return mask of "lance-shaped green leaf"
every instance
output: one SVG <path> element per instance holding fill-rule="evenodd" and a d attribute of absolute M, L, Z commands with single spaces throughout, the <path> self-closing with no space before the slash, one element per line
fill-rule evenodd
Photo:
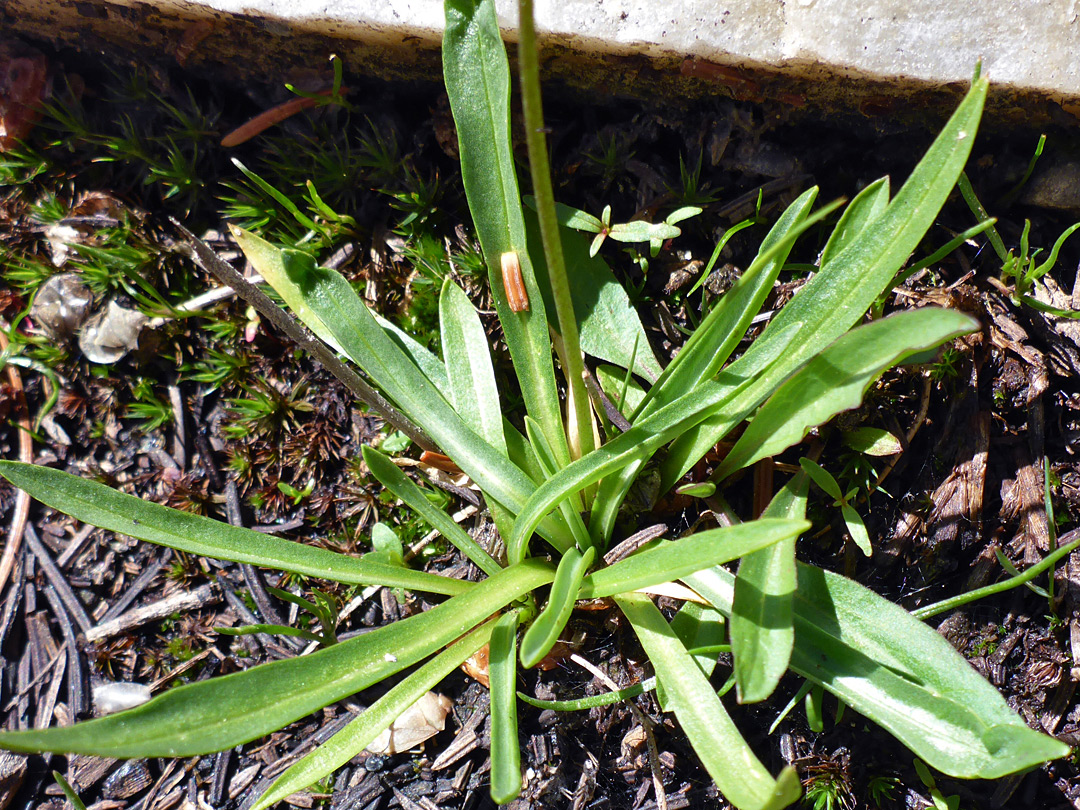
<path fill-rule="evenodd" d="M 505 804 L 518 796 L 522 786 L 516 700 L 517 672 L 517 633 L 520 611 L 515 609 L 500 617 L 493 630 L 489 647 L 489 669 L 491 712 L 491 797 L 498 804 Z"/>
<path fill-rule="evenodd" d="M 594 572 L 584 580 L 577 598 L 585 599 L 609 596 L 676 580 L 691 572 L 729 561 L 787 539 L 796 537 L 811 525 L 803 520 L 763 519 L 747 523 L 700 532 L 638 552 L 610 566 Z"/>
<path fill-rule="evenodd" d="M 450 595 L 463 593 L 473 588 L 473 584 L 371 560 L 363 560 L 176 510 L 116 491 L 102 484 L 49 468 L 9 461 L 0 461 L 0 474 L 42 502 L 83 522 L 160 545 L 198 555 L 273 568 L 348 583 L 379 585 Z"/>
<path fill-rule="evenodd" d="M 47 751 L 127 758 L 194 756 L 221 750 L 264 736 L 331 703 L 362 690 L 418 662 L 481 624 L 492 614 L 537 587 L 552 581 L 552 567 L 538 560 L 530 560 L 493 576 L 461 595 L 423 613 L 379 628 L 306 656 L 271 662 L 234 674 L 177 687 L 138 708 L 72 726 L 53 729 L 0 733 L 0 748 L 18 751 Z"/>
<path fill-rule="evenodd" d="M 988 88 L 985 78 L 976 82 L 887 209 L 859 232 L 858 236 L 821 269 L 773 320 L 748 351 L 727 369 L 741 377 L 758 377 L 757 385 L 743 394 L 744 415 L 750 412 L 795 370 L 853 326 L 892 279 L 930 227 L 952 189 L 970 153 Z M 735 425 L 725 417 L 711 417 L 675 442 L 661 468 L 661 487 L 667 490 Z M 781 362 L 762 362 L 775 354 L 769 347 L 794 323 L 802 323 L 799 341 L 785 354 Z"/>
<path fill-rule="evenodd" d="M 775 689 L 788 667 L 794 639 L 793 602 L 796 583 L 795 548 L 796 536 L 743 556 L 736 576 L 730 631 L 737 691 L 739 702 L 750 703 L 767 699 Z M 785 518 L 795 520 L 805 518 L 808 489 L 807 475 L 801 474 L 791 479 L 772 500 L 762 514 L 762 518 Z"/>
<path fill-rule="evenodd" d="M 676 357 L 665 369 L 661 377 L 632 412 L 630 421 L 635 422 L 682 397 L 691 394 L 702 382 L 715 377 L 743 337 L 773 286 L 798 236 L 830 210 L 828 206 L 810 217 L 809 213 L 817 194 L 816 187 L 805 192 L 788 207 L 763 241 L 757 256 L 739 280 L 713 307 Z M 603 544 L 610 538 L 618 508 L 641 468 L 639 462 L 627 466 L 617 474 L 606 477 L 599 489 L 590 520 L 590 531 L 595 542 Z"/>
<path fill-rule="evenodd" d="M 888 177 L 883 177 L 869 185 L 859 192 L 847 207 L 834 228 L 821 254 L 819 265 L 824 266 L 857 238 L 867 225 L 883 213 L 889 203 L 890 182 Z"/>
<path fill-rule="evenodd" d="M 647 458 L 665 444 L 711 415 L 729 407 L 742 391 L 751 388 L 756 382 L 752 379 L 739 379 L 725 370 L 713 381 L 705 381 L 690 393 L 643 419 L 630 430 L 560 471 L 537 489 L 516 520 L 514 534 L 507 544 L 509 555 L 520 554 L 520 548 L 528 539 L 540 520 L 569 495 L 632 463 Z M 788 326 L 788 340 L 793 340 L 800 332 L 797 323 Z M 775 344 L 773 349 L 782 353 L 783 345 Z M 726 419 L 733 421 L 742 417 L 734 414 Z"/>
<path fill-rule="evenodd" d="M 590 257 L 586 243 L 580 236 L 564 228 L 560 228 L 564 259 L 568 276 L 573 279 L 571 293 L 580 331 L 580 345 L 585 354 L 628 368 L 633 356 L 633 371 L 653 383 L 662 371 L 651 351 L 642 323 L 626 292 L 604 260 L 598 256 Z M 540 232 L 535 214 L 526 210 L 525 219 L 529 243 L 537 257 L 542 256 Z M 555 309 L 544 261 L 538 257 L 535 267 L 538 282 L 548 310 Z"/>
<path fill-rule="evenodd" d="M 718 480 L 763 458 L 776 455 L 801 440 L 811 428 L 824 423 L 840 412 L 858 407 L 866 390 L 881 373 L 907 357 L 979 328 L 978 322 L 962 312 L 928 307 L 899 313 L 854 329 L 839 338 L 780 386 L 760 410 L 713 475 Z"/>
<path fill-rule="evenodd" d="M 440 324 L 444 360 L 450 386 L 449 394 L 455 409 L 472 429 L 490 445 L 506 455 L 506 449 L 500 400 L 488 346 L 488 339 L 474 307 L 462 290 L 449 277 L 444 283 L 439 302 Z"/>
<path fill-rule="evenodd" d="M 520 655 L 522 666 L 527 669 L 536 666 L 548 653 L 557 640 L 571 614 L 579 589 L 587 571 L 595 558 L 595 548 L 589 547 L 582 553 L 575 548 L 568 550 L 560 560 L 548 600 L 544 608 L 529 627 L 523 636 Z"/>
<path fill-rule="evenodd" d="M 997 690 L 966 662 L 941 635 L 899 607 L 853 581 L 812 566 L 799 564 L 794 609 L 795 640 L 790 668 L 814 683 L 819 684 L 857 711 L 889 731 L 923 760 L 942 772 L 958 778 L 998 778 L 1068 754 L 1068 745 L 1027 727 Z M 731 614 L 734 576 L 719 567 L 684 577 L 684 582 L 725 614 Z"/>
<path fill-rule="evenodd" d="M 408 675 L 346 726 L 282 773 L 253 806 L 251 810 L 264 810 L 288 796 L 309 787 L 335 771 L 361 752 L 418 700 L 455 670 L 489 640 L 494 622 L 489 622 L 470 633 Z"/>
<path fill-rule="evenodd" d="M 334 270 L 315 266 L 314 261 L 295 251 L 282 251 L 297 254 L 296 260 L 284 262 L 286 285 L 295 287 L 316 319 L 325 327 L 346 355 L 355 363 L 414 421 L 430 430 L 432 439 L 476 482 L 488 497 L 516 515 L 535 485 L 521 469 L 469 427 L 416 364 L 381 327 L 347 280 Z M 567 531 L 555 520 L 541 529 L 541 533 L 558 548 L 568 547 L 572 542 Z"/>
<path fill-rule="evenodd" d="M 377 450 L 365 446 L 361 449 L 364 461 L 378 481 L 397 497 L 401 499 L 490 577 L 502 570 L 497 562 L 445 512 L 430 501 L 419 487 L 414 483 L 386 456 Z"/>
<path fill-rule="evenodd" d="M 796 801 L 801 794 L 801 786 L 794 768 L 786 767 L 775 781 L 751 750 L 726 712 L 713 687 L 650 599 L 642 594 L 621 594 L 615 600 L 630 622 L 657 673 L 657 677 L 665 691 L 667 707 L 674 713 L 706 769 L 725 798 L 740 810 L 778 810 Z"/>
<path fill-rule="evenodd" d="M 529 414 L 540 424 L 562 467 L 569 459 L 554 371 L 545 307 L 530 260 L 510 138 L 510 72 L 497 21 L 494 3 L 490 0 L 446 0 L 442 55 L 444 79 L 457 131 L 463 183 L 477 233 L 489 271 L 490 288 Z M 529 310 L 516 312 L 509 307 L 502 277 L 502 255 L 515 253 L 529 301 Z"/>

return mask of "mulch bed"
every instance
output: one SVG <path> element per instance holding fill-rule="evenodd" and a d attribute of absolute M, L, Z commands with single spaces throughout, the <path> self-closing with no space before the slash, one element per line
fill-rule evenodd
<path fill-rule="evenodd" d="M 907 442 L 878 492 L 860 506 L 878 553 L 868 562 L 845 546 L 838 514 L 820 500 L 811 508 L 816 530 L 800 542 L 801 558 L 841 571 L 910 609 L 993 581 L 1003 575 L 995 549 L 1022 569 L 1044 556 L 1052 538 L 1043 501 L 1043 459 L 1050 463 L 1058 534 L 1076 526 L 1080 479 L 1072 445 L 1080 427 L 1080 326 L 1010 302 L 997 280 L 1001 265 L 981 239 L 910 280 L 894 306 L 929 303 L 960 308 L 981 319 L 983 332 L 961 340 L 934 373 L 903 368 L 887 374 L 843 424 L 885 427 Z M 201 352 L 223 345 L 190 319 L 162 326 L 129 355 L 96 371 L 72 344 L 57 365 L 60 401 L 30 443 L 18 424 L 40 410 L 54 384 L 33 368 L 8 365 L 0 389 L 0 454 L 71 470 L 161 503 L 233 520 L 346 552 L 366 551 L 365 533 L 388 507 L 356 461 L 362 443 L 380 438 L 381 423 L 352 406 L 346 390 L 262 323 L 235 332 L 230 348 L 247 366 L 217 387 L 190 372 Z M 291 584 L 276 573 L 182 555 L 98 530 L 33 504 L 24 523 L 16 493 L 0 483 L 0 517 L 20 544 L 0 594 L 0 696 L 4 729 L 39 727 L 90 716 L 99 681 L 138 681 L 160 689 L 299 654 L 307 646 L 287 637 L 218 635 L 216 626 L 297 620 L 265 587 Z M 760 187 L 766 217 L 814 182 L 822 186 L 821 200 L 848 195 L 887 172 L 897 189 L 941 122 L 916 132 L 892 128 L 887 120 L 755 106 L 719 98 L 689 108 L 587 98 L 547 88 L 558 199 L 593 213 L 611 203 L 618 218 L 674 205 L 684 163 L 699 166 L 698 190 L 707 210 L 650 264 L 647 277 L 610 243 L 603 253 L 619 275 L 638 288 L 654 350 L 663 361 L 678 351 L 688 319 L 683 294 L 700 274 L 720 231 L 752 213 Z M 0 809 L 64 806 L 50 771 L 61 770 L 90 806 L 100 809 L 247 808 L 278 773 L 379 696 L 374 688 L 252 744 L 198 759 L 120 762 L 80 756 L 0 757 Z M 1045 599 L 1022 587 L 944 617 L 938 628 L 1031 724 L 1072 743 L 1078 731 L 1074 645 L 1080 644 L 1080 555 L 1057 570 L 1055 613 Z M 643 734 L 628 706 L 618 705 L 563 715 L 520 707 L 525 792 L 516 807 L 656 808 Z M 343 808 L 459 808 L 487 806 L 487 692 L 461 673 L 440 687 L 455 703 L 445 731 L 411 754 L 359 756 L 325 785 L 290 798 L 292 806 Z M 806 784 L 835 783 L 836 807 L 929 807 L 929 795 L 903 746 L 849 710 L 837 721 L 828 700 L 825 732 L 813 733 L 797 709 L 768 737 L 766 729 L 800 684 L 790 676 L 768 704 L 730 708 L 737 723 L 770 769 L 794 762 Z M 71 204 L 88 192 L 101 192 L 146 215 L 145 242 L 167 249 L 165 218 L 176 215 L 201 232 L 224 229 L 212 199 L 230 166 L 220 148 L 204 163 L 206 191 L 180 203 L 117 168 L 79 163 L 0 193 L 0 245 L 13 255 L 45 255 L 44 235 L 30 208 L 47 189 Z M 469 241 L 445 98 L 440 87 L 351 78 L 354 126 L 366 119 L 400 144 L 415 172 L 440 181 L 439 230 L 448 240 Z M 358 183 L 352 202 L 358 235 L 339 262 L 343 273 L 366 282 L 376 305 L 395 318 L 414 317 L 420 298 L 386 195 Z M 937 779 L 945 795 L 960 794 L 962 807 L 1080 807 L 1080 777 L 1067 759 L 1022 776 L 983 784 Z M 653 721 L 669 808 L 726 806 L 677 729 L 647 693 L 635 703 Z M 145 79 L 164 99 L 181 99 L 188 89 L 219 112 L 207 145 L 285 95 L 279 87 L 230 87 L 160 69 Z M 579 612 L 572 623 L 575 650 L 623 685 L 651 675 L 632 635 L 608 612 Z M 980 137 L 971 163 L 972 181 L 987 206 L 1007 193 L 1023 172 L 1035 142 L 1034 134 L 998 131 Z M 1049 247 L 1071 221 L 1068 200 L 1031 194 L 1008 207 L 991 208 L 1010 247 L 1031 218 L 1031 245 Z M 350 608 L 338 632 L 358 632 L 425 609 L 425 598 L 378 589 L 355 593 L 330 587 Z M 102 111 L 119 76 L 131 74 L 121 58 L 109 68 L 76 54 L 46 53 L 53 76 L 80 77 L 86 106 Z M 545 671 L 523 673 L 522 688 L 542 698 L 578 697 L 607 689 L 569 658 Z M 130 376 L 155 378 L 172 417 L 149 431 L 130 415 Z M 274 418 L 241 435 L 230 400 L 256 378 L 275 405 Z M 737 234 L 707 286 L 719 292 L 752 257 L 763 228 Z M 1080 245 L 1068 243 L 1047 283 L 1058 304 L 1080 308 L 1076 276 Z M 695 503 L 667 500 L 641 524 L 664 523 L 675 537 L 701 517 Z M 972 224 L 972 216 L 959 198 L 950 203 L 929 235 L 934 247 Z M 412 564 L 474 577 L 468 562 L 436 547 Z M 834 473 L 842 468 L 839 432 L 828 428 L 814 437 Z M 725 494 L 741 514 L 752 508 L 753 484 L 748 476 Z M 9 321 L 27 305 L 22 290 L 0 288 L 0 309 Z M 1052 186 L 1053 156 L 1066 137 L 1053 132 L 1039 187 Z M 243 303 L 225 301 L 219 319 L 250 326 Z M 263 155 L 256 141 L 238 150 L 246 164 L 257 167 Z M 792 276 L 765 307 L 772 310 L 799 285 Z M 870 785 L 895 777 L 889 797 L 875 802 Z M 215 285 L 185 265 L 193 292 Z M 300 139 L 310 134 L 309 118 L 284 125 Z M 814 261 L 813 234 L 794 260 Z M 471 530 L 490 530 L 481 514 L 465 521 Z M 806 451 L 795 448 L 777 462 L 791 465 Z M 608 164 L 598 157 L 612 143 L 619 158 Z M 310 481 L 314 488 L 302 499 L 288 493 Z M 32 144 L 56 135 L 38 130 L 28 135 Z M 717 685 L 731 671 L 721 656 Z M 234 258 L 224 238 L 210 243 Z"/>

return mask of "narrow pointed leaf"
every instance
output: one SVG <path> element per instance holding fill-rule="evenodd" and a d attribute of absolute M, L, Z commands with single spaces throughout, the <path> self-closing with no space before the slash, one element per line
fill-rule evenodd
<path fill-rule="evenodd" d="M 572 547 L 563 556 L 559 563 L 546 605 L 526 631 L 522 639 L 520 655 L 522 666 L 527 669 L 534 667 L 546 656 L 557 640 L 571 614 L 583 579 L 595 557 L 595 548 L 589 548 L 583 553 Z"/>
<path fill-rule="evenodd" d="M 840 412 L 858 407 L 866 390 L 881 373 L 907 357 L 979 328 L 977 321 L 962 312 L 928 307 L 899 313 L 852 330 L 839 338 L 779 387 L 757 414 L 715 473 L 716 481 L 765 457 L 776 455 L 801 440 L 811 428 L 824 423 Z"/>
<path fill-rule="evenodd" d="M 795 536 L 742 557 L 735 582 L 730 631 L 738 699 L 742 704 L 765 700 L 772 694 L 788 667 L 794 640 L 793 608 L 796 583 Z M 790 480 L 773 499 L 762 514 L 762 518 L 783 518 L 798 520 L 805 517 L 809 481 L 805 474 L 799 474 Z"/>
<path fill-rule="evenodd" d="M 748 414 L 795 370 L 853 326 L 888 285 L 926 233 L 953 188 L 970 153 L 988 89 L 986 79 L 976 81 L 956 111 L 885 211 L 860 231 L 858 237 L 828 262 L 773 320 L 749 350 L 726 370 L 742 377 L 758 377 L 757 385 L 743 394 Z M 704 421 L 674 443 L 661 469 L 663 490 L 669 489 L 735 425 L 730 420 L 717 416 Z M 762 358 L 774 355 L 769 346 L 793 323 L 802 323 L 799 343 L 793 344 L 780 363 L 768 363 L 769 371 L 764 373 Z"/>
<path fill-rule="evenodd" d="M 449 380 L 452 404 L 468 425 L 490 445 L 506 455 L 506 443 L 502 427 L 503 422 L 499 394 L 489 352 L 487 335 L 472 304 L 462 290 L 448 278 L 444 283 L 439 304 L 443 356 Z"/>
<path fill-rule="evenodd" d="M 867 225 L 883 213 L 889 203 L 890 182 L 888 177 L 883 177 L 869 185 L 857 194 L 847 207 L 834 228 L 822 252 L 819 264 L 823 267 L 836 255 L 854 241 Z"/>
<path fill-rule="evenodd" d="M 436 686 L 486 643 L 494 624 L 490 622 L 473 631 L 424 664 L 393 687 L 345 727 L 286 770 L 259 798 L 251 810 L 264 810 L 288 796 L 309 787 L 344 765 L 368 746 L 403 713 L 425 694 Z"/>
<path fill-rule="evenodd" d="M 801 793 L 801 785 L 793 768 L 787 767 L 775 781 L 749 747 L 729 717 L 712 686 L 650 599 L 642 594 L 621 594 L 615 600 L 630 622 L 657 673 L 658 680 L 664 687 L 667 705 L 675 715 L 706 769 L 725 798 L 740 810 L 778 810 L 796 801 Z"/>
<path fill-rule="evenodd" d="M 704 531 L 636 553 L 608 567 L 597 570 L 585 579 L 578 594 L 579 599 L 599 598 L 676 580 L 691 572 L 732 560 L 785 539 L 796 537 L 811 525 L 802 520 L 763 519 L 743 524 Z"/>
<path fill-rule="evenodd" d="M 348 583 L 379 585 L 450 595 L 463 593 L 473 588 L 473 584 L 384 563 L 359 559 L 172 509 L 121 493 L 102 484 L 49 468 L 0 460 L 0 474 L 42 502 L 83 522 L 160 545 L 197 555 L 268 567 Z"/>
<path fill-rule="evenodd" d="M 486 620 L 493 613 L 554 577 L 550 565 L 531 559 L 475 585 L 470 591 L 427 611 L 305 656 L 267 663 L 245 671 L 174 688 L 138 708 L 72 726 L 42 730 L 0 733 L 0 748 L 18 751 L 48 751 L 128 758 L 193 756 L 218 751 L 261 737 L 338 700 L 362 690 L 426 658 Z"/>
<path fill-rule="evenodd" d="M 927 763 L 946 774 L 960 778 L 998 778 L 1068 754 L 1067 745 L 1027 727 L 1001 696 L 941 635 L 898 606 L 853 581 L 812 566 L 799 564 L 794 620 L 796 634 L 790 667 L 891 733 Z M 684 577 L 684 582 L 726 615 L 731 613 L 734 576 L 718 567 Z"/>
<path fill-rule="evenodd" d="M 442 55 L 444 79 L 458 134 L 462 179 L 476 231 L 489 269 L 490 288 L 518 377 L 528 413 L 540 424 L 562 467 L 569 459 L 554 372 L 546 312 L 530 259 L 510 139 L 510 72 L 505 50 L 501 39 L 493 0 L 446 0 Z M 516 253 L 530 305 L 528 311 L 514 312 L 507 301 L 502 277 L 501 256 L 510 252 Z"/>
<path fill-rule="evenodd" d="M 419 487 L 414 483 L 386 456 L 377 450 L 365 446 L 361 449 L 364 461 L 380 483 L 414 510 L 431 526 L 490 577 L 502 569 L 479 544 L 444 511 L 431 502 Z"/>

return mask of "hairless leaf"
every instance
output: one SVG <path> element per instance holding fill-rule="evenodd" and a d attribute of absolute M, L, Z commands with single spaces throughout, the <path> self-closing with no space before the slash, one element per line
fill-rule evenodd
<path fill-rule="evenodd" d="M 491 711 L 491 758 L 492 762 L 491 797 L 498 804 L 503 804 L 517 797 L 522 787 L 516 699 L 517 668 L 517 629 L 521 611 L 516 609 L 505 614 L 494 624 L 489 647 L 489 668 Z"/>
<path fill-rule="evenodd" d="M 426 658 L 431 652 L 463 635 L 495 612 L 553 578 L 550 566 L 538 560 L 528 560 L 480 583 L 466 593 L 425 612 L 305 656 L 263 664 L 252 669 L 176 688 L 135 709 L 72 726 L 49 729 L 0 733 L 0 746 L 15 751 L 50 751 L 120 757 L 190 756 L 223 750 L 268 734 L 322 707 L 360 691 Z"/>
<path fill-rule="evenodd" d="M 732 560 L 785 539 L 796 537 L 811 525 L 802 520 L 763 519 L 743 524 L 704 531 L 641 551 L 589 575 L 582 583 L 578 598 L 585 599 L 602 597 L 635 590 L 678 579 L 689 573 Z"/>
<path fill-rule="evenodd" d="M 472 588 L 474 584 L 374 561 L 363 560 L 246 529 L 192 514 L 178 511 L 119 492 L 99 483 L 45 467 L 0 460 L 0 474 L 44 503 L 89 524 L 189 553 L 267 567 L 349 583 L 382 585 L 449 595 L 464 593 Z"/>
<path fill-rule="evenodd" d="M 795 640 L 790 668 L 811 681 L 821 685 L 857 711 L 888 730 L 916 754 L 942 772 L 960 778 L 997 778 L 1068 754 L 1067 745 L 1027 727 L 996 690 L 959 655 L 942 636 L 901 608 L 853 581 L 812 566 L 799 564 L 794 609 Z M 734 576 L 718 567 L 684 577 L 684 582 L 725 614 L 731 613 Z"/>
<path fill-rule="evenodd" d="M 760 459 L 777 454 L 802 439 L 811 428 L 825 422 L 837 413 L 858 407 L 867 388 L 884 371 L 911 354 L 928 349 L 978 328 L 978 322 L 963 312 L 928 308 L 899 313 L 852 330 L 839 338 L 780 386 L 754 417 L 750 425 L 714 473 L 716 481 Z"/>
<path fill-rule="evenodd" d="M 418 487 L 386 456 L 365 445 L 362 450 L 363 459 L 373 474 L 386 488 L 412 508 L 430 525 L 438 531 L 476 565 L 490 577 L 502 569 L 449 515 L 430 501 Z"/>
<path fill-rule="evenodd" d="M 711 685 L 651 600 L 641 594 L 622 594 L 615 599 L 631 624 L 654 667 L 666 694 L 666 705 L 675 715 L 705 767 L 726 799 L 740 810 L 777 810 L 794 802 L 802 794 L 799 779 L 793 768 L 786 767 L 775 781 L 750 749 L 729 717 Z"/>
<path fill-rule="evenodd" d="M 792 537 L 742 557 L 735 581 L 730 631 L 738 698 L 743 704 L 765 700 L 772 694 L 788 667 L 794 638 L 793 613 L 793 597 L 796 585 L 795 548 L 796 537 Z M 806 474 L 799 474 L 790 480 L 774 497 L 762 514 L 761 518 L 801 519 L 805 517 L 808 482 Z"/>
<path fill-rule="evenodd" d="M 867 225 L 883 213 L 889 202 L 890 184 L 888 177 L 883 177 L 867 186 L 855 196 L 847 207 L 834 228 L 821 254 L 819 265 L 823 267 L 836 255 L 857 239 Z"/>
<path fill-rule="evenodd" d="M 560 560 L 546 605 L 527 630 L 522 638 L 520 658 L 523 667 L 527 669 L 536 666 L 548 653 L 557 640 L 571 614 L 582 581 L 595 557 L 595 549 L 590 547 L 583 554 L 575 548 L 569 549 Z"/>
<path fill-rule="evenodd" d="M 860 231 L 859 236 L 821 268 L 772 321 L 747 352 L 727 369 L 741 377 L 758 377 L 757 384 L 743 394 L 733 411 L 747 414 L 824 346 L 830 344 L 855 324 L 887 286 L 930 227 L 955 184 L 970 153 L 988 89 L 986 79 L 976 81 L 961 104 L 888 207 Z M 661 488 L 666 491 L 735 425 L 725 414 L 709 418 L 675 442 L 661 468 Z M 800 339 L 779 363 L 770 362 L 766 372 L 764 359 L 776 355 L 769 347 L 773 340 L 789 342 L 782 336 L 793 323 L 801 323 Z"/>
<path fill-rule="evenodd" d="M 494 622 L 489 622 L 470 633 L 425 663 L 393 687 L 340 731 L 290 767 L 259 797 L 251 810 L 262 810 L 315 783 L 342 766 L 368 746 L 406 710 L 459 666 L 485 644 L 492 632 Z"/>
<path fill-rule="evenodd" d="M 540 424 L 561 465 L 570 460 L 554 374 L 546 311 L 535 278 L 528 250 L 510 138 L 510 73 L 505 49 L 501 41 L 494 3 L 471 0 L 446 0 L 442 56 L 444 80 L 458 135 L 462 180 L 478 237 L 488 266 L 491 290 L 529 414 Z M 510 252 L 516 253 L 531 306 L 526 312 L 511 311 L 502 283 L 501 256 Z"/>

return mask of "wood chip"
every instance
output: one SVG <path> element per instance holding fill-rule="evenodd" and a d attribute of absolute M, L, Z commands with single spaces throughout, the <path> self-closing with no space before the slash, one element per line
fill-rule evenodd
<path fill-rule="evenodd" d="M 177 593 L 153 603 L 127 612 L 113 619 L 101 623 L 92 628 L 85 634 L 87 641 L 91 642 L 108 638 L 135 627 L 154 621 L 166 618 L 174 613 L 181 613 L 197 609 L 220 601 L 220 595 L 212 584 L 208 583 L 194 590 Z"/>

